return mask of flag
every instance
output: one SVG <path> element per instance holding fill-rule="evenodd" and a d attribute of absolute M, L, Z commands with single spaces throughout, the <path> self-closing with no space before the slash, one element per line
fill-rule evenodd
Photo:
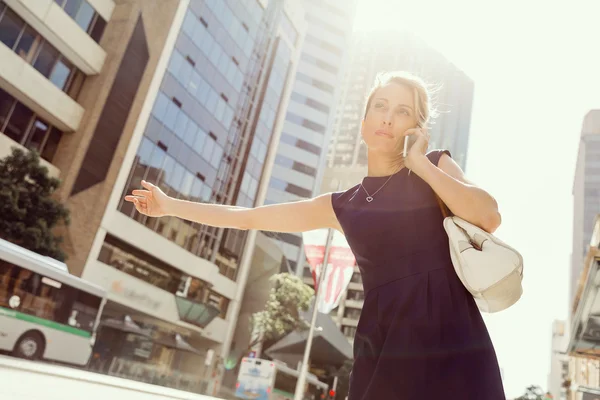
<path fill-rule="evenodd" d="M 356 262 L 351 250 L 343 234 L 338 231 L 334 231 L 329 254 L 328 264 L 323 282 L 323 289 L 319 295 L 318 311 L 327 314 L 339 305 L 342 295 L 346 290 L 351 280 Z M 303 240 L 306 256 L 310 266 L 316 291 L 319 290 L 318 283 L 324 260 L 326 242 L 328 231 L 327 229 L 320 229 L 303 233 Z"/>

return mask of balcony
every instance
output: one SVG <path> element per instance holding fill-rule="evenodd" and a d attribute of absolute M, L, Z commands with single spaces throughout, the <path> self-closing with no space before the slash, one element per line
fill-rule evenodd
<path fill-rule="evenodd" d="M 0 160 L 10 155 L 12 151 L 12 147 L 17 147 L 24 151 L 28 151 L 27 149 L 0 132 Z M 60 170 L 46 160 L 40 158 L 40 164 L 48 169 L 48 176 L 55 178 L 60 178 Z"/>
<path fill-rule="evenodd" d="M 35 29 L 74 64 L 87 75 L 95 75 L 101 72 L 107 53 L 53 0 L 5 0 L 9 7 L 22 17 L 25 21 Z"/>
<path fill-rule="evenodd" d="M 77 103 L 25 60 L 20 57 L 4 44 L 0 42 L 0 85 L 3 89 L 52 125 L 63 131 L 70 132 L 78 129 L 85 110 Z"/>

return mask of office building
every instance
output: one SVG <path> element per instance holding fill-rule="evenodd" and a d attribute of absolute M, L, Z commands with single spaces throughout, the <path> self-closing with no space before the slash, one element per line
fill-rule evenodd
<path fill-rule="evenodd" d="M 585 117 L 582 125 L 572 193 L 574 210 L 573 219 L 573 239 L 571 259 L 571 278 L 569 298 L 569 304 L 573 303 L 576 289 L 583 267 L 584 259 L 590 243 L 594 219 L 596 215 L 600 213 L 600 110 L 592 110 Z"/>
<path fill-rule="evenodd" d="M 219 368 L 219 356 L 226 354 L 232 336 L 239 298 L 240 262 L 245 248 L 247 232 L 215 229 L 170 217 L 144 218 L 122 199 L 144 179 L 159 185 L 167 194 L 182 199 L 247 206 L 258 203 L 262 174 L 271 171 L 267 161 L 275 132 L 280 132 L 304 30 L 304 13 L 291 2 L 252 0 L 0 0 L 0 157 L 8 154 L 13 146 L 38 150 L 51 174 L 63 180 L 58 195 L 71 211 L 71 224 L 63 231 L 70 272 L 107 288 L 109 299 L 104 316 L 129 317 L 151 337 L 112 333 L 98 338 L 99 346 L 110 340 L 112 353 L 105 363 L 95 363 L 101 371 L 138 379 L 149 374 L 160 376 L 177 369 L 178 380 L 162 382 L 172 386 L 187 381 L 189 390 L 208 391 L 203 378 Z M 179 351 L 187 345 L 195 351 Z"/>
<path fill-rule="evenodd" d="M 563 383 L 568 377 L 569 358 L 566 354 L 568 336 L 567 335 L 567 326 L 565 321 L 554 320 L 552 327 L 551 354 L 550 355 L 550 371 L 548 377 L 548 392 L 557 400 L 566 400 L 566 391 L 563 387 Z"/>
<path fill-rule="evenodd" d="M 289 103 L 287 110 L 267 195 L 266 204 L 290 202 L 313 197 L 319 192 L 325 164 L 326 150 L 331 138 L 333 120 L 340 100 L 340 88 L 348 57 L 348 49 L 350 44 L 356 1 L 328 0 L 324 1 L 310 0 L 303 0 L 307 29 Z M 283 271 L 294 271 L 301 274 L 302 270 L 297 271 L 296 264 L 305 262 L 301 234 L 282 233 L 278 234 L 268 233 L 273 238 L 285 256 Z"/>

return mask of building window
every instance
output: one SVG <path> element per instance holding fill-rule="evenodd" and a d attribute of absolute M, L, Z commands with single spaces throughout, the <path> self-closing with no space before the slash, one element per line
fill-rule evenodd
<path fill-rule="evenodd" d="M 285 191 L 289 193 L 291 193 L 304 198 L 308 198 L 312 196 L 312 192 L 311 191 L 290 183 L 288 183 L 286 188 Z"/>
<path fill-rule="evenodd" d="M 290 112 L 286 113 L 286 120 L 287 120 L 301 126 L 319 133 L 324 134 L 326 130 L 325 126 L 319 124 L 299 116 Z"/>
<path fill-rule="evenodd" d="M 47 319 L 66 326 L 71 326 L 92 333 L 95 325 L 97 315 L 102 299 L 98 297 L 77 289 L 64 283 L 58 283 L 41 274 L 0 259 L 0 307 L 9 307 L 9 299 L 16 295 L 21 299 L 15 311 L 35 317 Z"/>
<path fill-rule="evenodd" d="M 105 28 L 106 22 L 86 0 L 55 0 L 56 3 L 96 42 L 99 43 Z"/>
<path fill-rule="evenodd" d="M 33 116 L 33 112 L 20 102 L 17 102 L 14 107 L 9 119 L 4 129 L 6 135 L 13 140 L 19 143 L 23 143 L 26 135 L 31 125 Z"/>
<path fill-rule="evenodd" d="M 307 97 L 295 92 L 292 92 L 291 99 L 299 103 L 306 105 L 319 111 L 329 114 L 330 110 L 329 106 L 315 100 Z"/>
<path fill-rule="evenodd" d="M 339 48 L 338 47 L 328 43 L 325 41 L 317 38 L 311 35 L 307 35 L 306 34 L 305 41 L 313 44 L 336 55 L 341 56 L 343 55 L 343 51 Z"/>
<path fill-rule="evenodd" d="M 343 326 L 342 330 L 345 336 L 353 339 L 356 333 L 356 327 L 348 326 Z"/>
<path fill-rule="evenodd" d="M 38 117 L 31 110 L 4 91 L 0 88 L 0 131 L 13 140 L 31 150 L 37 150 L 43 159 L 51 162 L 56 152 L 60 139 L 62 136 L 62 132 Z"/>
<path fill-rule="evenodd" d="M 227 312 L 229 303 L 229 299 L 228 299 L 221 295 L 211 290 L 208 296 L 208 304 L 213 306 L 219 309 L 221 318 L 225 319 Z"/>
<path fill-rule="evenodd" d="M 344 318 L 346 318 L 354 320 L 358 320 L 360 316 L 361 312 L 359 309 L 351 308 L 345 308 L 344 313 Z"/>
<path fill-rule="evenodd" d="M 317 170 L 314 168 L 307 165 L 290 159 L 281 155 L 277 155 L 275 161 L 276 164 L 284 167 L 289 168 L 307 175 L 314 177 L 316 176 Z"/>
<path fill-rule="evenodd" d="M 280 139 L 282 143 L 283 142 L 294 146 L 307 151 L 318 156 L 321 152 L 321 150 L 318 146 L 297 138 L 291 135 L 284 133 L 283 132 Z"/>
<path fill-rule="evenodd" d="M 18 40 L 19 36 L 25 25 L 24 21 L 14 12 L 10 9 L 4 4 L 3 10 L 0 16 L 0 41 L 10 48 L 13 49 Z"/>
<path fill-rule="evenodd" d="M 210 284 L 200 279 L 186 275 L 181 271 L 159 260 L 145 252 L 111 235 L 107 235 L 97 260 L 132 276 L 179 297 L 191 301 L 184 303 L 191 306 L 201 304 L 217 309 L 222 318 L 226 318 L 229 300 L 223 296 L 209 289 Z M 194 317 L 187 321 L 194 323 Z"/>
<path fill-rule="evenodd" d="M 358 301 L 363 301 L 364 299 L 364 292 L 362 291 L 354 290 L 350 290 L 349 288 L 347 296 L 347 300 Z"/>
<path fill-rule="evenodd" d="M 332 94 L 335 92 L 335 88 L 331 85 L 319 80 L 311 78 L 311 77 L 302 73 L 298 72 L 296 75 L 296 79 L 299 81 L 312 85 L 314 87 L 324 91 Z"/>
<path fill-rule="evenodd" d="M 40 48 L 38 54 L 33 65 L 35 69 L 47 78 L 51 76 L 54 66 L 61 54 L 51 45 L 47 42 L 45 42 L 40 45 Z"/>
<path fill-rule="evenodd" d="M 72 64 L 53 46 L 48 42 L 30 26 L 10 9 L 6 6 L 4 12 L 0 14 L 0 40 L 9 47 L 17 54 L 60 89 L 74 99 L 76 98 L 83 83 L 85 75 Z"/>
<path fill-rule="evenodd" d="M 26 25 L 23 30 L 21 36 L 18 41 L 15 47 L 14 52 L 18 54 L 22 59 L 28 60 L 29 56 L 35 48 L 34 45 L 38 36 L 36 31 L 32 28 L 30 26 Z"/>

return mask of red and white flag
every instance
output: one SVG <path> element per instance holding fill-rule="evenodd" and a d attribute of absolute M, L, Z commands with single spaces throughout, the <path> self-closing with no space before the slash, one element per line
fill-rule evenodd
<path fill-rule="evenodd" d="M 334 230 L 329 256 L 328 264 L 323 282 L 324 291 L 319 296 L 318 311 L 327 314 L 339 305 L 342 295 L 347 288 L 354 272 L 355 259 L 344 235 L 339 232 Z M 328 229 L 321 229 L 306 232 L 303 232 L 303 240 L 306 256 L 311 268 L 315 289 L 316 291 L 324 259 Z"/>

